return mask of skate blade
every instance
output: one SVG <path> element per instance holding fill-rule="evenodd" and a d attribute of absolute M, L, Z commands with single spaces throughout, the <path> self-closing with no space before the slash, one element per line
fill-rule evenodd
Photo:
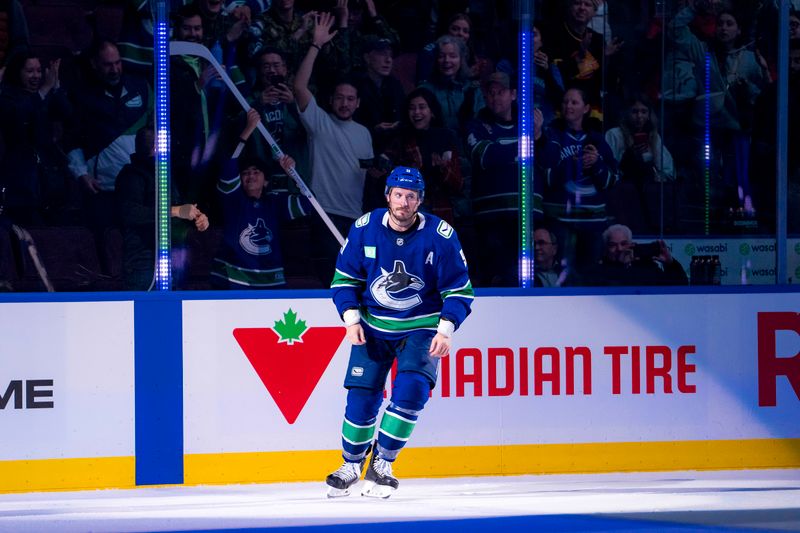
<path fill-rule="evenodd" d="M 374 498 L 378 498 L 385 499 L 389 498 L 395 490 L 395 489 L 389 486 L 382 485 L 378 485 L 371 481 L 366 481 L 362 490 L 362 496 Z"/>
<path fill-rule="evenodd" d="M 327 498 L 338 498 L 342 497 L 349 496 L 351 492 L 349 488 L 345 489 L 340 489 L 333 487 L 329 486 L 327 492 Z"/>

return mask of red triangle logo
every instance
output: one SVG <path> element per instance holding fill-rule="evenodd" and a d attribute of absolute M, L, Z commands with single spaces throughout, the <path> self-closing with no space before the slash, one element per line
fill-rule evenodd
<path fill-rule="evenodd" d="M 345 336 L 347 328 L 341 327 L 314 327 L 306 329 L 295 342 L 285 342 L 272 328 L 237 328 L 233 330 L 233 335 L 286 420 L 290 425 L 295 422 L 317 385 Z"/>

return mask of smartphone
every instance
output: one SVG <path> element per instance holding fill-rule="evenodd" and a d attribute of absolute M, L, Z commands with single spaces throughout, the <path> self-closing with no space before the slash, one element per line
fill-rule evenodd
<path fill-rule="evenodd" d="M 634 133 L 633 137 L 633 141 L 635 145 L 645 145 L 649 144 L 649 137 L 648 133 L 644 132 L 637 132 L 639 133 Z"/>
<path fill-rule="evenodd" d="M 647 243 L 636 243 L 634 250 L 634 256 L 638 258 L 645 259 L 649 259 L 653 257 L 658 257 L 661 253 L 661 247 L 658 241 L 655 241 Z"/>
<path fill-rule="evenodd" d="M 274 75 L 270 77 L 270 84 L 274 86 L 285 83 L 285 77 L 281 75 Z"/>

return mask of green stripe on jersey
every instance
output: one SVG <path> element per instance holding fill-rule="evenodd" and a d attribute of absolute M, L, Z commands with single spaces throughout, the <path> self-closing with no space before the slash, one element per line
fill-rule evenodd
<path fill-rule="evenodd" d="M 443 291 L 440 293 L 443 300 L 449 297 L 462 297 L 472 299 L 474 299 L 474 291 L 470 281 L 465 286 L 458 288 Z"/>
<path fill-rule="evenodd" d="M 353 424 L 345 418 L 342 427 L 342 437 L 348 442 L 355 445 L 364 444 L 372 441 L 376 424 L 374 423 L 368 426 L 360 426 Z"/>
<path fill-rule="evenodd" d="M 365 282 L 356 278 L 351 277 L 337 269 L 335 271 L 333 279 L 331 283 L 331 288 L 339 286 L 347 286 L 358 287 L 363 286 Z"/>
<path fill-rule="evenodd" d="M 380 317 L 370 314 L 368 310 L 362 307 L 361 311 L 362 317 L 371 327 L 377 330 L 389 332 L 404 332 L 425 329 L 435 330 L 437 328 L 439 319 L 439 312 L 407 318 Z"/>
<path fill-rule="evenodd" d="M 397 440 L 404 441 L 408 440 L 416 424 L 416 422 L 401 417 L 395 413 L 386 411 L 381 419 L 380 431 L 389 436 Z"/>
<path fill-rule="evenodd" d="M 231 283 L 242 286 L 259 287 L 266 287 L 279 285 L 285 283 L 284 271 L 282 267 L 267 270 L 242 268 L 219 259 L 215 257 L 212 269 L 212 275 L 225 279 Z"/>

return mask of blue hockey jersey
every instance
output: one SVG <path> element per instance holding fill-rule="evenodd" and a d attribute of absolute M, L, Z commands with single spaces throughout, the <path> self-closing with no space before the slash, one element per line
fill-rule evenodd
<path fill-rule="evenodd" d="M 347 309 L 359 308 L 363 326 L 379 338 L 399 338 L 412 331 L 425 330 L 435 331 L 440 317 L 451 321 L 458 327 L 469 314 L 474 295 L 463 251 L 454 229 L 448 223 L 433 215 L 419 213 L 419 225 L 406 232 L 397 232 L 390 228 L 388 209 L 382 208 L 363 215 L 353 225 L 337 259 L 336 271 L 331 285 L 334 302 L 341 316 Z"/>

